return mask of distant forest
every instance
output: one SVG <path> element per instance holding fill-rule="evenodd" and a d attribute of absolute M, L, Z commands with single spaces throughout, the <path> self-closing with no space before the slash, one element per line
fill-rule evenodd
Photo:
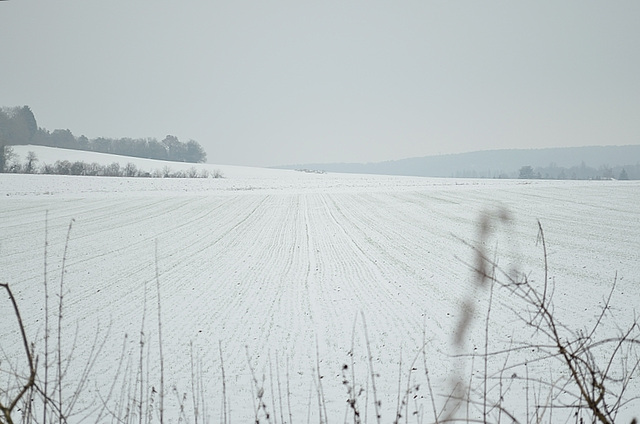
<path fill-rule="evenodd" d="M 612 179 L 625 180 L 640 180 L 640 144 L 619 146 L 592 146 L 561 148 L 529 149 L 512 149 L 494 150 L 411 158 L 373 163 L 332 163 L 284 165 L 278 168 L 291 169 L 302 169 L 315 171 L 372 174 L 397 175 L 429 177 L 535 179 L 584 180 L 608 180 Z"/>
<path fill-rule="evenodd" d="M 24 145 L 28 144 L 105 153 L 142 158 L 180 162 L 197 163 L 206 162 L 206 153 L 200 144 L 193 140 L 182 142 L 176 137 L 168 134 L 161 142 L 154 138 L 123 138 L 117 139 L 101 137 L 93 139 L 89 139 L 83 135 L 77 137 L 68 129 L 56 129 L 52 131 L 38 127 L 34 114 L 28 106 L 20 107 L 0 107 L 0 172 L 4 172 L 6 159 L 5 147 L 13 145 Z"/>

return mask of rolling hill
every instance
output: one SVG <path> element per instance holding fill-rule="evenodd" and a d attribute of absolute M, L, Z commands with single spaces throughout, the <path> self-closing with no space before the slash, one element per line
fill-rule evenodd
<path fill-rule="evenodd" d="M 575 167 L 587 166 L 597 170 L 604 166 L 611 169 L 613 176 L 617 176 L 623 167 L 629 172 L 633 168 L 631 179 L 640 178 L 636 173 L 640 170 L 640 145 L 627 145 L 625 146 L 601 146 L 566 148 L 530 149 L 518 149 L 479 151 L 466 153 L 420 157 L 372 163 L 320 163 L 285 165 L 278 168 L 320 170 L 331 172 L 440 177 L 517 178 L 519 169 L 524 166 L 531 166 L 535 168 L 555 167 L 568 169 Z"/>

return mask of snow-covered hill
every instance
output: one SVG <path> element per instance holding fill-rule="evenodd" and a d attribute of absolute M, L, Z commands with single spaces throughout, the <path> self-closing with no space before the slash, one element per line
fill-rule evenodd
<path fill-rule="evenodd" d="M 65 149 L 33 145 L 11 146 L 21 164 L 25 161 L 27 153 L 31 151 L 35 153 L 40 164 L 52 164 L 59 160 L 67 160 L 71 162 L 80 161 L 88 163 L 97 163 L 101 165 L 108 165 L 115 162 L 124 167 L 128 163 L 134 163 L 137 168 L 151 173 L 156 170 L 160 170 L 167 167 L 175 171 L 184 171 L 194 168 L 198 170 L 207 170 L 212 173 L 219 171 L 226 177 L 249 177 L 270 175 L 275 176 L 288 174 L 286 172 L 256 168 L 227 165 L 199 164 L 156 160 L 78 150 Z"/>

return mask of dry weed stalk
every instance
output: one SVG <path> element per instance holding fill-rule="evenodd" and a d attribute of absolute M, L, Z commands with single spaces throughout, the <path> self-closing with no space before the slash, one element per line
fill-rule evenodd
<path fill-rule="evenodd" d="M 95 338 L 86 357 L 83 364 L 74 364 L 74 354 L 78 341 L 79 329 L 77 328 L 68 353 L 63 352 L 63 342 L 62 320 L 64 309 L 64 281 L 71 231 L 74 220 L 70 221 L 67 231 L 63 253 L 58 297 L 57 326 L 56 334 L 57 342 L 53 352 L 50 351 L 48 271 L 48 211 L 45 216 L 44 279 L 44 324 L 44 364 L 38 364 L 39 352 L 36 348 L 36 344 L 28 341 L 24 324 L 16 299 L 8 283 L 1 283 L 0 287 L 5 289 L 11 303 L 12 312 L 17 321 L 22 343 L 25 349 L 24 357 L 29 368 L 26 374 L 18 368 L 11 365 L 10 375 L 15 379 L 16 387 L 0 388 L 0 392 L 6 399 L 0 400 L 0 424 L 13 423 L 15 418 L 11 415 L 17 410 L 21 416 L 20 421 L 26 424 L 37 422 L 37 416 L 41 417 L 43 423 L 66 423 L 72 417 L 81 414 L 80 420 L 98 412 L 92 401 L 81 403 L 81 397 L 89 382 L 90 373 L 95 365 L 106 342 L 107 336 L 100 342 L 100 326 L 95 330 Z M 67 384 L 65 378 L 71 367 L 79 370 L 77 380 Z M 49 373 L 49 368 L 53 366 L 55 372 Z M 50 356 L 54 356 L 53 362 L 49 360 Z M 38 372 L 42 366 L 43 373 Z"/>
<path fill-rule="evenodd" d="M 640 328 L 637 316 L 626 328 L 617 327 L 617 335 L 601 338 L 597 337 L 598 330 L 603 326 L 606 318 L 613 319 L 610 313 L 612 296 L 617 282 L 617 276 L 593 326 L 589 329 L 573 330 L 559 320 L 554 311 L 553 297 L 555 286 L 550 283 L 546 243 L 542 225 L 538 220 L 538 241 L 542 244 L 544 260 L 544 280 L 541 288 L 526 276 L 507 272 L 499 266 L 497 260 L 489 257 L 482 242 L 477 246 L 470 246 L 475 253 L 475 264 L 472 268 L 475 274 L 478 288 L 489 288 L 490 296 L 485 322 L 484 371 L 481 388 L 466 395 L 456 394 L 456 401 L 479 408 L 486 423 L 494 413 L 498 423 L 504 414 L 513 422 L 519 422 L 514 411 L 510 411 L 505 403 L 505 397 L 514 381 L 519 381 L 526 386 L 526 421 L 541 422 L 547 413 L 549 422 L 553 422 L 553 410 L 570 410 L 579 422 L 585 419 L 603 424 L 613 424 L 623 407 L 640 398 L 636 395 L 627 396 L 631 382 L 640 368 Z M 509 309 L 531 332 L 531 340 L 538 340 L 542 336 L 542 342 L 534 341 L 522 342 L 504 349 L 489 351 L 489 335 L 490 317 L 494 286 L 507 292 L 513 302 Z M 530 376 L 527 365 L 537 362 L 549 364 L 549 372 L 554 368 L 549 360 L 558 361 L 561 369 L 560 376 L 555 378 L 551 375 L 547 378 Z M 480 241 L 486 241 L 494 219 L 504 223 L 509 216 L 501 211 L 495 219 L 487 215 L 480 224 Z M 474 312 L 471 305 L 467 304 L 469 309 L 464 315 L 456 335 L 456 344 L 460 344 Z M 535 359 L 509 364 L 509 354 L 526 351 L 535 353 Z M 502 368 L 495 374 L 488 372 L 487 359 L 504 357 Z M 535 416 L 530 416 L 529 391 L 531 385 L 539 387 L 534 393 Z M 504 374 L 506 370 L 513 372 L 509 386 L 504 387 Z M 519 377 L 514 369 L 525 368 L 525 377 Z M 492 400 L 494 389 L 498 391 L 498 397 Z"/>
<path fill-rule="evenodd" d="M 265 390 L 264 388 L 265 378 L 264 374 L 260 383 L 256 376 L 255 370 L 251 362 L 248 346 L 245 345 L 245 350 L 248 366 L 250 371 L 253 390 L 255 394 L 255 398 L 252 397 L 254 408 L 254 420 L 255 424 L 260 424 L 260 416 L 261 410 L 264 415 L 267 422 L 271 424 L 271 414 L 268 409 L 265 399 Z"/>
<path fill-rule="evenodd" d="M 13 424 L 12 413 L 25 394 L 35 388 L 36 384 L 36 375 L 37 365 L 34 360 L 26 334 L 23 321 L 15 298 L 12 291 L 7 283 L 0 283 L 0 288 L 4 288 L 8 295 L 19 327 L 21 338 L 25 351 L 25 356 L 27 359 L 29 370 L 28 376 L 23 383 L 18 383 L 19 387 L 17 391 L 13 396 L 9 394 L 8 401 L 4 402 L 0 401 L 0 412 L 2 412 L 2 420 L 0 423 Z M 16 373 L 16 379 L 20 378 Z"/>
<path fill-rule="evenodd" d="M 159 355 L 160 365 L 160 391 L 159 396 L 160 404 L 159 408 L 160 420 L 160 424 L 164 423 L 164 367 L 163 345 L 162 334 L 162 325 L 161 302 L 161 296 L 159 275 L 158 262 L 158 242 L 156 238 L 155 247 L 155 276 L 157 292 L 157 304 L 158 326 Z"/>

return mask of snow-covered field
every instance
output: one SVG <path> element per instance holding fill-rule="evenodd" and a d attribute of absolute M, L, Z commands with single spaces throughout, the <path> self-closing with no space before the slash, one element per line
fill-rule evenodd
<path fill-rule="evenodd" d="M 364 389 L 358 403 L 368 422 L 375 422 L 374 395 L 380 403 L 383 423 L 395 420 L 399 393 L 406 393 L 408 372 L 419 389 L 409 397 L 410 422 L 434 421 L 424 370 L 425 361 L 441 408 L 452 377 L 462 373 L 468 382 L 472 361 L 451 357 L 461 351 L 451 343 L 466 300 L 476 305 L 474 326 L 465 335 L 464 353 L 484 349 L 484 327 L 489 293 L 474 288 L 472 244 L 482 243 L 506 270 L 514 267 L 540 283 L 544 277 L 542 246 L 537 240 L 539 218 L 545 233 L 556 316 L 575 330 L 591 326 L 617 275 L 611 310 L 614 322 L 623 327 L 633 321 L 640 301 L 640 182 L 594 182 L 444 179 L 304 173 L 293 171 L 201 165 L 223 171 L 223 179 L 154 179 L 0 174 L 0 278 L 15 291 L 30 338 L 42 347 L 44 331 L 44 273 L 46 264 L 52 330 L 57 324 L 59 292 L 64 261 L 62 337 L 63 352 L 72 352 L 67 393 L 96 340 L 106 341 L 82 395 L 84 401 L 106 398 L 113 381 L 118 382 L 107 404 L 123 416 L 123 407 L 137 396 L 141 368 L 145 397 L 160 389 L 158 318 L 158 283 L 160 295 L 166 416 L 177 423 L 183 392 L 186 415 L 192 422 L 194 393 L 205 404 L 208 421 L 243 422 L 254 421 L 258 390 L 263 389 L 269 420 L 261 409 L 260 422 L 300 422 L 344 422 L 348 409 L 342 365 L 355 366 L 355 383 Z M 491 351 L 531 337 L 508 309 L 514 302 L 505 291 L 496 290 L 490 325 Z M 16 323 L 3 293 L 0 326 L 0 347 L 15 366 L 23 366 Z M 478 221 L 505 208 L 512 217 L 508 223 L 493 222 L 493 237 L 478 241 Z M 563 372 L 557 361 L 528 369 L 551 381 Z M 521 418 L 526 414 L 523 387 L 512 387 Z M 51 150 L 37 150 L 40 161 L 54 161 Z M 376 390 L 369 379 L 368 347 L 371 352 Z M 640 396 L 639 374 L 628 394 Z M 140 330 L 144 330 L 143 362 L 140 366 Z M 412 363 L 424 344 L 425 356 Z M 7 359 L 1 358 L 0 369 L 6 373 Z M 19 147 L 15 153 L 24 154 L 33 148 Z M 93 155 L 81 152 L 86 161 L 94 161 Z M 482 360 L 472 362 L 476 373 Z M 627 409 L 638 411 L 638 401 Z"/>

